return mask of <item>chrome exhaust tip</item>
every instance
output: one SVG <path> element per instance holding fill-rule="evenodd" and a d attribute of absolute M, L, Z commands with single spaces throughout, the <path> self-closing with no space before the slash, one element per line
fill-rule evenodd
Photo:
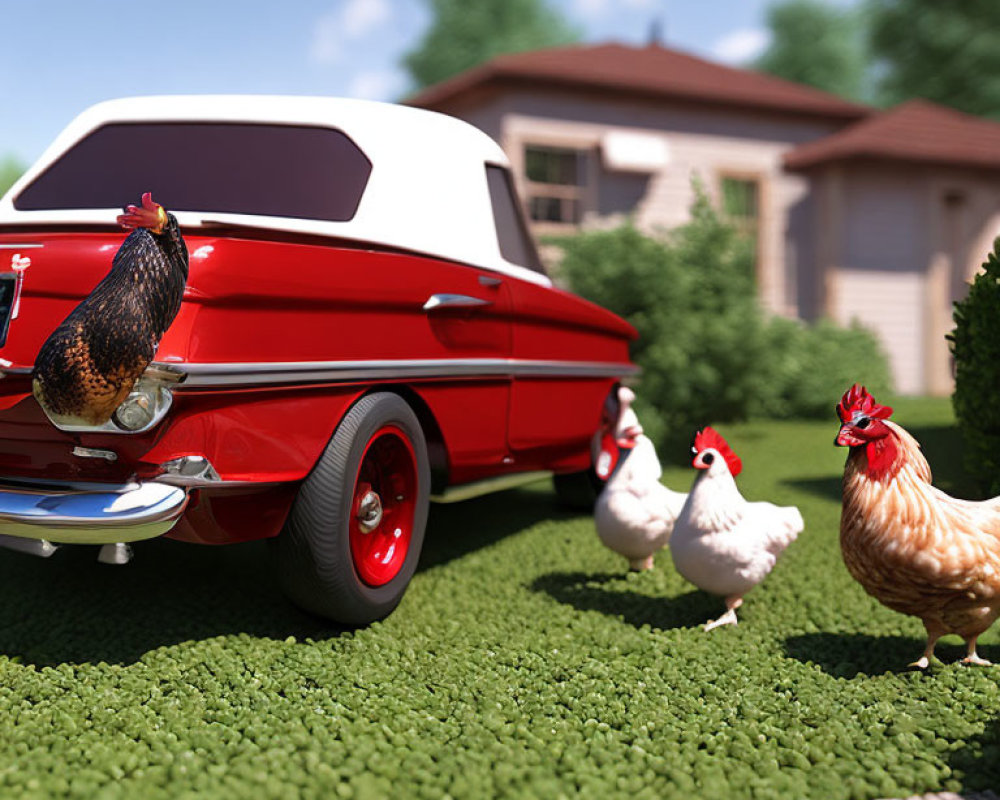
<path fill-rule="evenodd" d="M 5 535 L 0 535 L 0 547 L 44 558 L 48 558 L 54 554 L 59 546 L 45 539 L 36 539 Z"/>
<path fill-rule="evenodd" d="M 132 559 L 133 553 L 132 548 L 126 543 L 121 542 L 117 543 L 108 543 L 101 546 L 98 556 L 98 561 L 105 564 L 122 565 L 129 563 Z"/>

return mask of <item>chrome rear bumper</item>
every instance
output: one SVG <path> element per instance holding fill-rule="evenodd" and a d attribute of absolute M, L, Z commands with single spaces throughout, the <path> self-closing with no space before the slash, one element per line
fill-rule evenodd
<path fill-rule="evenodd" d="M 133 483 L 122 485 L 89 485 L 85 487 L 22 487 L 0 482 L 0 535 L 60 543 L 99 544 L 129 542 L 157 537 L 166 533 L 174 526 L 186 507 L 188 496 L 184 488 L 161 483 Z"/>

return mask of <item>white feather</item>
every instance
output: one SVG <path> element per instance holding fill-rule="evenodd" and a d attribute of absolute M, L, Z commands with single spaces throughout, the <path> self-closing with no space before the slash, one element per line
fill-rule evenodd
<path fill-rule="evenodd" d="M 635 444 L 608 481 L 595 506 L 595 525 L 599 538 L 607 547 L 628 559 L 633 568 L 641 568 L 647 559 L 668 543 L 676 519 L 686 499 L 685 494 L 672 491 L 660 482 L 662 469 L 652 441 L 642 433 L 632 436 Z M 642 429 L 630 404 L 633 396 L 629 390 L 623 389 L 620 394 L 622 407 L 616 427 L 616 434 Z"/>
<path fill-rule="evenodd" d="M 698 476 L 676 521 L 670 543 L 672 557 L 677 571 L 686 579 L 701 589 L 722 596 L 742 596 L 765 578 L 773 568 L 778 557 L 803 529 L 803 520 L 797 508 L 777 506 L 767 502 L 747 502 L 739 492 L 723 457 L 717 453 L 710 467 Z"/>

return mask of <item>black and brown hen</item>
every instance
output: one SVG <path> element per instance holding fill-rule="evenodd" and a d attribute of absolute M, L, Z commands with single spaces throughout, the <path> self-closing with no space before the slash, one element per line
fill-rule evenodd
<path fill-rule="evenodd" d="M 152 360 L 159 342 L 179 310 L 188 274 L 188 252 L 175 217 L 152 200 L 150 193 L 145 193 L 140 207 L 129 205 L 116 221 L 130 232 L 115 255 L 110 272 L 49 336 L 38 353 L 32 376 L 32 392 L 51 420 L 62 426 L 100 426 L 108 421 Z"/>

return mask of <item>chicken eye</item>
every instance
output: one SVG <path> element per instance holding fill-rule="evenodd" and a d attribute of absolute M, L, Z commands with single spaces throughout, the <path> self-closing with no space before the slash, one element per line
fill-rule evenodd
<path fill-rule="evenodd" d="M 706 453 L 702 458 L 703 463 L 707 465 L 711 465 L 714 460 L 714 455 L 711 453 Z"/>
<path fill-rule="evenodd" d="M 862 417 L 854 426 L 860 429 L 865 429 L 870 425 L 871 419 Z"/>

